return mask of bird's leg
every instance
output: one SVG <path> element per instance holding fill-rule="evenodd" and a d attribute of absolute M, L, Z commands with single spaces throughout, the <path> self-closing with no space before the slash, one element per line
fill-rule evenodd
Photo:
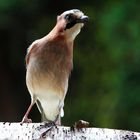
<path fill-rule="evenodd" d="M 31 123 L 32 121 L 32 120 L 28 118 L 28 116 L 32 108 L 35 103 L 36 102 L 31 102 L 31 103 L 26 112 L 21 122 L 22 123 Z"/>
<path fill-rule="evenodd" d="M 62 116 L 58 115 L 55 121 L 54 121 L 56 125 L 62 126 L 61 125 L 61 117 Z"/>

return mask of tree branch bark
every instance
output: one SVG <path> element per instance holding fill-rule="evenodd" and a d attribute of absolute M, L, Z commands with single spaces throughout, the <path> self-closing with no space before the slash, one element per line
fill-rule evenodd
<path fill-rule="evenodd" d="M 111 129 L 103 128 L 88 128 L 76 129 L 72 130 L 70 127 L 60 126 L 54 126 L 52 129 L 50 125 L 48 127 L 43 123 L 31 123 L 27 124 L 25 123 L 21 125 L 20 123 L 10 123 L 6 122 L 8 123 L 0 123 L 0 140 L 42 140 L 140 140 L 140 134 L 139 132 L 135 132 L 122 130 Z"/>

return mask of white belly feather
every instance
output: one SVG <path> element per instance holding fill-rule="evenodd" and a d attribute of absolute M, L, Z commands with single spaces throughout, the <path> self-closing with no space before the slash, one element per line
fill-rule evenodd
<path fill-rule="evenodd" d="M 37 98 L 40 102 L 43 109 L 45 115 L 48 120 L 54 121 L 59 114 L 62 116 L 60 117 L 63 117 L 61 111 L 63 112 L 64 100 L 60 99 L 59 95 L 58 97 L 59 94 L 54 91 L 50 90 L 42 90 L 41 88 L 41 90 L 37 92 L 40 94 L 36 94 Z"/>

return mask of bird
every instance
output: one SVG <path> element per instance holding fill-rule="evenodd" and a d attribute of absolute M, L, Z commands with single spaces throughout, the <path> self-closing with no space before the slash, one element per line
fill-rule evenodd
<path fill-rule="evenodd" d="M 26 84 L 31 97 L 31 102 L 21 122 L 24 123 L 29 123 L 33 121 L 28 118 L 30 112 L 35 103 L 40 111 L 42 117 L 42 121 L 50 122 L 54 122 L 56 124 L 61 125 L 61 119 L 64 115 L 64 111 L 63 109 L 64 105 L 64 101 L 68 88 L 68 83 L 71 72 L 73 68 L 73 47 L 76 36 L 80 33 L 81 29 L 89 19 L 83 12 L 77 9 L 68 10 L 57 16 L 56 24 L 52 30 L 45 36 L 41 38 L 36 40 L 28 47 L 26 57 L 25 59 L 26 63 Z"/>

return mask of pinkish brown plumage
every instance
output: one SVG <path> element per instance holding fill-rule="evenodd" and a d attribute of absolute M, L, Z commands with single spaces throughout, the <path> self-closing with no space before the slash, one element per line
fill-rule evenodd
<path fill-rule="evenodd" d="M 68 81 L 73 65 L 73 42 L 75 38 L 80 31 L 84 24 L 87 21 L 88 17 L 83 14 L 80 10 L 74 9 L 75 10 L 70 10 L 63 13 L 61 15 L 57 17 L 57 21 L 56 25 L 52 31 L 46 36 L 32 43 L 28 50 L 26 58 L 27 71 L 26 76 L 26 83 L 31 96 L 31 104 L 28 109 L 24 117 L 23 118 L 22 122 L 29 122 L 28 115 L 33 105 L 36 103 L 42 115 L 44 120 L 48 122 L 53 121 L 56 123 L 60 124 L 60 117 L 64 116 L 63 109 L 65 96 L 68 88 Z"/>

